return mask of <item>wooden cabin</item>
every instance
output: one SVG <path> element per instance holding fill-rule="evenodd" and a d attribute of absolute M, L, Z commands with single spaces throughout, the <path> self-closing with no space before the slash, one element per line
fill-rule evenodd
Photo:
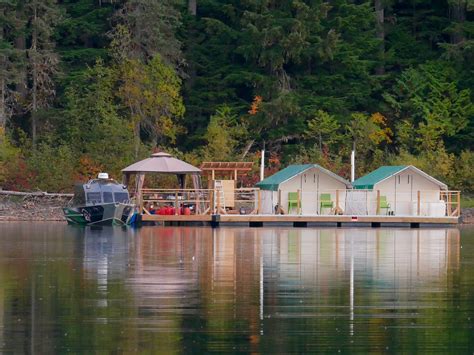
<path fill-rule="evenodd" d="M 316 164 L 306 164 L 302 165 L 291 165 L 271 176 L 257 183 L 256 187 L 261 188 L 262 214 L 301 214 L 305 215 L 324 214 L 343 214 L 345 202 L 344 191 L 352 186 L 348 181 L 334 173 Z"/>
<path fill-rule="evenodd" d="M 447 185 L 415 167 L 408 164 L 408 166 L 383 166 L 356 180 L 352 184 L 354 188 L 353 196 L 348 196 L 348 204 L 359 204 L 358 208 L 350 205 L 347 210 L 367 209 L 365 214 L 372 215 L 377 214 L 439 217 L 453 214 L 456 210 L 458 204 L 459 192 L 454 195 L 448 191 Z"/>

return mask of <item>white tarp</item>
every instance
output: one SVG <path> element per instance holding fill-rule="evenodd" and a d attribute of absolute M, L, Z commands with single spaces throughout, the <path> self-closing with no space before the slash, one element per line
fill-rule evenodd
<path fill-rule="evenodd" d="M 369 196 L 370 192 L 366 190 L 347 190 L 346 192 L 345 215 L 368 215 L 368 204 Z"/>

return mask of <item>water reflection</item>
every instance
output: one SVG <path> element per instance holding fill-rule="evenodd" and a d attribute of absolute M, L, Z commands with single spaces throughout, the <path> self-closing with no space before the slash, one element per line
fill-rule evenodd
<path fill-rule="evenodd" d="M 243 351 L 248 352 L 361 351 L 472 350 L 474 346 L 473 318 L 474 254 L 474 230 L 442 229 L 314 229 L 161 228 L 121 229 L 112 228 L 92 229 L 73 228 L 58 224 L 0 224 L 0 352 L 83 352 L 115 349 L 126 352 L 153 350 L 165 353 L 188 351 L 205 352 Z"/>

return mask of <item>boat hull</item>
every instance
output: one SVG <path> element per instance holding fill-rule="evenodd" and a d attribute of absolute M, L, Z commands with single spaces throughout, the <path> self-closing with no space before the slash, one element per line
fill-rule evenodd
<path fill-rule="evenodd" d="M 92 206 L 80 206 L 63 208 L 64 215 L 68 223 L 68 224 L 79 225 L 112 225 L 121 226 L 130 224 L 134 211 L 134 205 L 121 203 L 110 203 L 108 204 L 100 204 Z"/>

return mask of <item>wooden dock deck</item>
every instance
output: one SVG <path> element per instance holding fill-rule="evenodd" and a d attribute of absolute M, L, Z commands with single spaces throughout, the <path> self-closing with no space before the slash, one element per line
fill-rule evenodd
<path fill-rule="evenodd" d="M 246 215 L 225 214 L 215 215 L 152 215 L 144 214 L 140 217 L 142 222 L 155 222 L 165 225 L 182 225 L 182 226 L 199 224 L 217 227 L 221 225 L 230 226 L 247 226 L 251 227 L 270 226 L 279 226 L 283 225 L 293 227 L 327 226 L 342 227 L 346 226 L 377 227 L 392 226 L 409 227 L 416 228 L 425 226 L 450 225 L 455 225 L 459 223 L 459 217 L 438 217 L 416 216 L 392 216 L 370 215 L 358 216 L 336 215 L 260 215 L 256 214 Z"/>

